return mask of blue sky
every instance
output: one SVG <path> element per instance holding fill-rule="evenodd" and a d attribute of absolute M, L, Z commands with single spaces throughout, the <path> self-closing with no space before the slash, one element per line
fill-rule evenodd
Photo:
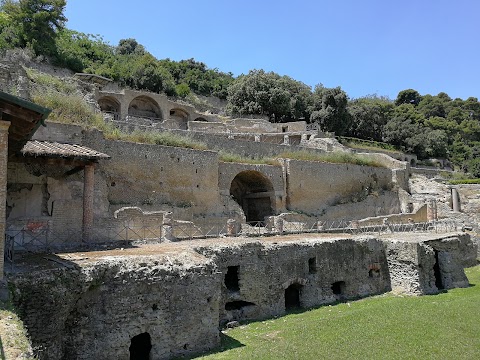
<path fill-rule="evenodd" d="M 352 99 L 374 93 L 395 98 L 399 91 L 412 87 L 422 94 L 435 94 L 444 91 L 454 98 L 480 97 L 480 19 L 480 0 L 409 0 L 399 1 L 377 0 L 319 0 L 273 1 L 183 0 L 179 1 L 67 0 L 66 14 L 68 28 L 90 34 L 98 34 L 114 46 L 122 38 L 134 38 L 156 57 L 177 60 L 192 58 L 205 63 L 210 67 L 238 75 L 253 69 L 262 69 L 289 76 L 312 86 L 321 83 L 328 87 L 341 86 Z"/>

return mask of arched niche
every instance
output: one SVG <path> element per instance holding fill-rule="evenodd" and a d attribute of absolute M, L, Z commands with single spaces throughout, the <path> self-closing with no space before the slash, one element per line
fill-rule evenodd
<path fill-rule="evenodd" d="M 169 111 L 169 113 L 170 119 L 174 120 L 177 124 L 178 129 L 187 130 L 188 126 L 189 115 L 185 110 L 178 108 L 174 108 Z"/>
<path fill-rule="evenodd" d="M 233 198 L 243 209 L 247 222 L 264 222 L 266 216 L 272 216 L 275 212 L 274 189 L 271 181 L 263 174 L 257 171 L 251 170 L 247 170 L 237 174 L 231 183 L 230 190 L 230 194 Z"/>
<path fill-rule="evenodd" d="M 128 116 L 142 117 L 158 119 L 162 119 L 162 113 L 160 108 L 156 101 L 151 98 L 147 96 L 142 95 L 137 97 L 133 99 L 129 105 L 128 112 Z"/>
<path fill-rule="evenodd" d="M 98 101 L 99 106 L 102 112 L 112 114 L 115 120 L 119 120 L 121 117 L 121 105 L 119 101 L 113 97 L 107 96 L 100 98 Z"/>

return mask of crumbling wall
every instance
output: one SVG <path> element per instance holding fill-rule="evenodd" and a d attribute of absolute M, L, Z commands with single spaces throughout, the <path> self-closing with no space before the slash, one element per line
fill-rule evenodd
<path fill-rule="evenodd" d="M 299 292 L 299 307 L 310 307 L 332 302 L 385 292 L 390 289 L 388 269 L 383 244 L 378 240 L 371 238 L 364 238 L 353 241 L 345 239 L 326 241 L 312 239 L 307 242 L 302 241 L 284 243 L 266 242 L 252 242 L 235 246 L 197 248 L 199 252 L 214 260 L 223 276 L 221 287 L 220 320 L 224 322 L 233 320 L 262 318 L 284 314 L 288 308 L 286 290 L 291 286 L 297 287 Z M 231 281 L 232 271 L 236 271 L 238 286 L 232 286 Z"/>
<path fill-rule="evenodd" d="M 286 173 L 287 205 L 288 210 L 295 210 L 309 213 L 313 215 L 323 215 L 329 206 L 359 202 L 366 199 L 368 195 L 377 194 L 382 190 L 390 190 L 392 186 L 392 174 L 391 169 L 347 164 L 335 164 L 309 161 L 285 160 Z M 370 209 L 373 217 L 377 209 Z M 356 218 L 352 212 L 352 218 Z"/>
<path fill-rule="evenodd" d="M 134 336 L 147 332 L 151 338 L 151 359 L 168 359 L 210 349 L 219 344 L 218 322 L 219 286 L 220 282 L 212 264 L 206 261 L 201 264 L 183 261 L 174 265 L 158 258 L 144 258 L 140 261 L 121 259 L 105 261 L 81 268 L 45 271 L 34 276 L 18 276 L 12 284 L 15 288 L 13 300 L 21 313 L 39 359 L 130 359 L 129 347 Z"/>
<path fill-rule="evenodd" d="M 418 241 L 406 241 L 400 240 L 403 235 L 396 235 L 398 240 L 390 240 L 386 241 L 389 271 L 390 271 L 392 291 L 416 295 L 429 294 L 435 294 L 444 289 L 449 289 L 457 287 L 468 287 L 468 281 L 463 270 L 463 261 L 464 250 L 461 248 L 470 242 L 468 235 L 448 236 L 439 239 L 422 242 Z"/>

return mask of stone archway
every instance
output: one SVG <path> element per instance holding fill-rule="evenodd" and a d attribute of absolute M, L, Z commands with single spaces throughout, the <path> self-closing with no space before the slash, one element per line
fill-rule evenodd
<path fill-rule="evenodd" d="M 257 171 L 249 170 L 241 172 L 235 176 L 231 183 L 230 190 L 230 194 L 233 198 L 242 208 L 246 217 L 246 222 L 263 222 L 266 216 L 274 215 L 275 211 L 275 198 L 273 185 L 269 179 L 263 174 Z"/>
<path fill-rule="evenodd" d="M 170 119 L 174 120 L 176 123 L 179 129 L 186 130 L 187 130 L 187 125 L 189 118 L 189 114 L 184 110 L 177 108 L 172 108 L 169 113 Z"/>
<path fill-rule="evenodd" d="M 130 105 L 129 103 L 128 114 L 129 116 L 150 118 L 157 119 L 163 119 L 161 110 L 156 101 L 151 98 L 147 96 L 142 96 L 137 97 L 131 101 Z"/>
<path fill-rule="evenodd" d="M 112 97 L 108 96 L 107 96 L 100 98 L 98 101 L 99 106 L 102 112 L 112 115 L 114 120 L 120 120 L 121 118 L 121 106 L 120 102 L 116 99 Z"/>

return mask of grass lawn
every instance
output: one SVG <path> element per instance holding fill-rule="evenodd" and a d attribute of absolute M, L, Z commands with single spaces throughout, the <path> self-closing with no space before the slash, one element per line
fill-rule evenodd
<path fill-rule="evenodd" d="M 383 295 L 352 302 L 323 307 L 270 320 L 255 322 L 225 331 L 222 336 L 222 346 L 215 352 L 200 359 L 480 359 L 480 265 L 466 270 L 471 286 L 464 289 L 454 289 L 438 295 L 415 297 L 405 296 Z"/>

